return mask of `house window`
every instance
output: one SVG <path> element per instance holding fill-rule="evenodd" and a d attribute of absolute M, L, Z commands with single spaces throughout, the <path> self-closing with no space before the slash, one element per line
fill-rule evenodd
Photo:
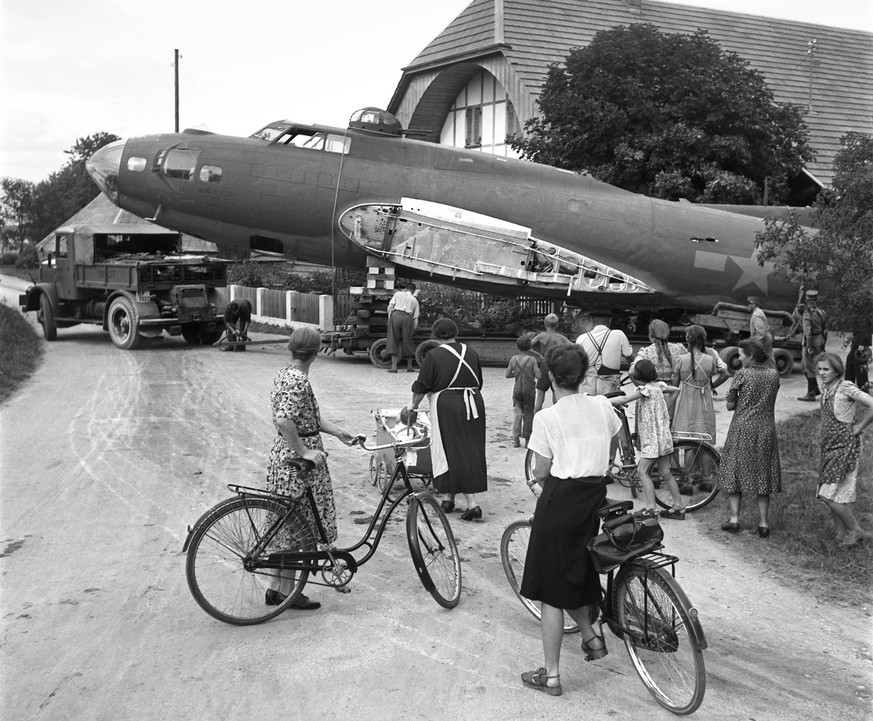
<path fill-rule="evenodd" d="M 482 147 L 482 106 L 478 105 L 466 108 L 466 126 L 465 148 L 471 148 Z"/>

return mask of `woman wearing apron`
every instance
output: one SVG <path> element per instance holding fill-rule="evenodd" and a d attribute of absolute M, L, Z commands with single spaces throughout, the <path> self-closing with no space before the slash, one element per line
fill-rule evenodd
<path fill-rule="evenodd" d="M 482 511 L 474 494 L 487 491 L 487 472 L 485 454 L 485 409 L 481 394 L 482 376 L 478 356 L 474 350 L 455 340 L 458 332 L 457 325 L 451 319 L 441 318 L 432 326 L 432 337 L 442 344 L 433 349 L 426 355 L 417 380 L 412 385 L 413 398 L 410 408 L 414 412 L 427 394 L 429 401 L 432 432 L 431 449 L 435 490 L 449 495 L 449 500 L 443 501 L 441 506 L 448 512 L 454 510 L 456 494 L 463 494 L 466 501 L 466 509 L 461 516 L 462 520 L 470 521 L 482 519 Z"/>
<path fill-rule="evenodd" d="M 817 357 L 817 369 L 822 385 L 820 440 L 820 476 L 817 498 L 829 507 L 832 514 L 837 541 L 844 547 L 850 547 L 862 542 L 866 534 L 860 527 L 853 514 L 852 505 L 855 501 L 858 467 L 861 448 L 861 434 L 873 421 L 873 398 L 860 390 L 852 382 L 843 380 L 844 367 L 841 359 L 836 354 L 826 353 Z M 858 422 L 854 423 L 856 403 L 863 405 L 866 411 Z"/>

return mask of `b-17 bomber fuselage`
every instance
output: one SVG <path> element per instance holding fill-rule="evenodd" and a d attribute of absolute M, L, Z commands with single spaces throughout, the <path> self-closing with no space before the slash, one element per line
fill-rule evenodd
<path fill-rule="evenodd" d="M 749 294 L 761 296 L 769 308 L 791 308 L 797 290 L 774 275 L 772 264 L 759 265 L 755 256 L 755 234 L 764 227 L 762 219 L 682 202 L 664 201 L 625 191 L 585 176 L 538 164 L 401 137 L 399 131 L 355 122 L 347 129 L 277 121 L 247 139 L 197 131 L 139 137 L 105 146 L 88 161 L 88 172 L 117 206 L 169 228 L 210 240 L 222 247 L 281 254 L 301 261 L 363 269 L 367 253 L 394 261 L 398 274 L 500 294 L 563 298 L 574 304 L 628 309 L 669 307 L 703 310 L 720 301 L 744 302 Z"/>

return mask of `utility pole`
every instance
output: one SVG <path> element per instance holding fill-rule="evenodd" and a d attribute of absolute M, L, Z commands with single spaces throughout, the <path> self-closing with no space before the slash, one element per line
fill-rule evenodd
<path fill-rule="evenodd" d="M 174 55 L 175 94 L 175 133 L 179 133 L 179 50 L 175 48 Z"/>

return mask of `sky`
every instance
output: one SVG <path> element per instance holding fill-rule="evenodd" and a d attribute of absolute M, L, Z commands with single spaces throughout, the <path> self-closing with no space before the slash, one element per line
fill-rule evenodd
<path fill-rule="evenodd" d="M 271 121 L 285 118 L 344 127 L 353 111 L 364 106 L 387 107 L 405 66 L 469 4 L 470 0 L 324 0 L 312 4 L 292 0 L 273 5 L 213 0 L 0 0 L 0 176 L 40 182 L 63 166 L 77 138 L 103 131 L 125 137 L 174 131 L 174 49 L 180 49 L 180 128 L 202 128 L 229 135 L 249 135 Z M 666 0 L 691 5 L 873 32 L 873 2 L 862 0 Z"/>

